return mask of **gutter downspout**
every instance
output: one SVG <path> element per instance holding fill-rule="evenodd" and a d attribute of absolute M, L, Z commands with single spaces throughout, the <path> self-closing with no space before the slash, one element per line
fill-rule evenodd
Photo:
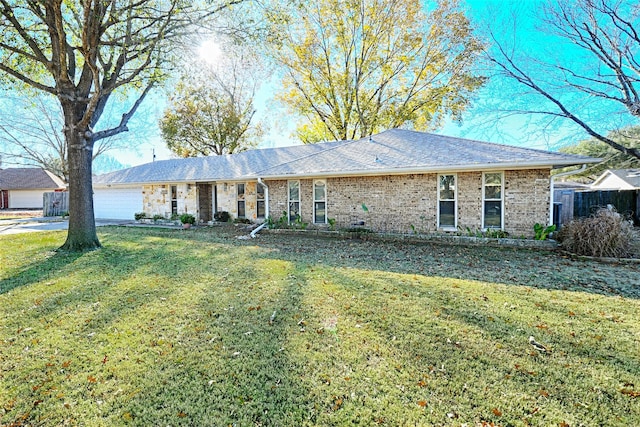
<path fill-rule="evenodd" d="M 582 164 L 582 166 L 578 169 L 557 174 L 551 176 L 550 183 L 550 206 L 549 221 L 548 225 L 552 225 L 553 223 L 554 196 L 555 184 L 555 179 L 557 178 L 569 176 L 577 174 L 582 172 L 586 170 L 587 164 Z"/>
<path fill-rule="evenodd" d="M 258 177 L 257 180 L 258 184 L 262 186 L 264 188 L 265 192 L 265 217 L 269 217 L 268 216 L 269 210 L 269 190 L 268 186 L 264 183 L 260 177 Z M 258 227 L 251 232 L 250 235 L 251 238 L 255 238 L 258 232 L 260 231 L 267 225 L 266 218 L 265 218 L 265 222 L 264 222 Z"/>

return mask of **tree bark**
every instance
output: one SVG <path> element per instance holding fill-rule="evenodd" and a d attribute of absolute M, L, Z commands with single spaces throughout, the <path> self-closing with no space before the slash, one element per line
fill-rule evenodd
<path fill-rule="evenodd" d="M 93 147 L 92 132 L 88 129 L 79 129 L 77 125 L 78 121 L 75 113 L 83 107 L 78 108 L 77 102 L 63 102 L 63 109 L 65 117 L 65 126 L 64 130 L 67 143 L 69 170 L 69 219 L 67 238 L 60 250 L 77 251 L 93 250 L 101 247 L 97 234 L 94 215 L 92 179 L 92 167 Z"/>

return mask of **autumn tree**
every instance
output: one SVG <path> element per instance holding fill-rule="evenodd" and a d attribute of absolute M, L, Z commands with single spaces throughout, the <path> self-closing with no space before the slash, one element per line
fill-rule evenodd
<path fill-rule="evenodd" d="M 284 91 L 280 98 L 291 111 L 303 117 L 306 121 L 298 127 L 298 135 L 303 142 L 356 139 L 388 128 L 405 127 L 421 130 L 437 128 L 444 117 L 451 116 L 457 120 L 470 103 L 473 93 L 483 83 L 483 78 L 474 73 L 474 62 L 483 45 L 473 34 L 472 26 L 456 0 L 439 1 L 427 11 L 420 0 L 312 0 L 307 2 L 292 2 L 288 9 L 272 16 L 275 30 L 274 44 L 270 52 L 284 73 Z"/>
<path fill-rule="evenodd" d="M 199 60 L 182 75 L 169 98 L 169 105 L 160 121 L 162 135 L 169 149 L 181 157 L 189 157 L 230 154 L 243 151 L 256 146 L 262 133 L 262 126 L 255 123 L 254 99 L 260 73 L 257 56 L 227 46 L 226 50 L 215 63 Z"/>
<path fill-rule="evenodd" d="M 21 85 L 56 96 L 61 107 L 64 119 L 63 135 L 66 141 L 69 166 L 69 209 L 70 215 L 67 239 L 62 248 L 68 250 L 85 250 L 100 247 L 95 226 L 92 191 L 92 161 L 95 142 L 125 131 L 130 120 L 153 86 L 162 79 L 166 63 L 179 38 L 189 34 L 195 23 L 201 25 L 217 13 L 242 0 L 220 2 L 176 0 L 29 0 L 0 0 L 0 78 L 12 85 Z M 115 93 L 126 93 L 135 100 L 122 111 L 121 119 L 115 125 L 103 128 L 101 119 L 107 105 Z"/>
<path fill-rule="evenodd" d="M 486 57 L 495 68 L 499 76 L 518 83 L 521 90 L 512 99 L 528 98 L 530 107 L 522 108 L 512 103 L 512 111 L 549 118 L 547 124 L 562 119 L 574 123 L 591 137 L 628 156 L 640 159 L 637 135 L 627 139 L 614 137 L 617 132 L 609 133 L 611 129 L 621 129 L 637 124 L 640 117 L 640 6 L 635 0 L 560 0 L 546 3 L 539 9 L 537 30 L 541 38 L 535 51 L 528 52 L 513 42 L 514 38 L 509 28 L 518 28 L 518 13 L 511 14 L 506 24 L 497 25 L 494 18 L 488 26 L 493 48 L 487 50 Z"/>
<path fill-rule="evenodd" d="M 51 95 L 40 92 L 27 97 L 14 97 L 3 95 L 4 100 L 3 109 L 0 115 L 0 153 L 7 165 L 22 166 L 35 166 L 48 170 L 68 182 L 69 170 L 67 155 L 67 143 L 62 132 L 63 126 L 63 117 L 60 105 Z M 110 137 L 95 142 L 93 153 L 93 163 L 100 156 L 104 157 L 106 152 L 114 149 L 121 148 L 123 142 L 116 137 Z M 117 160 L 104 158 L 104 163 L 118 165 Z"/>

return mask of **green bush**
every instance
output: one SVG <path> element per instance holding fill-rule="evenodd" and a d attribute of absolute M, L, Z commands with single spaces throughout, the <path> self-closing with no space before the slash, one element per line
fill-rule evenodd
<path fill-rule="evenodd" d="M 167 219 L 162 215 L 160 214 L 156 214 L 154 215 L 153 216 L 153 220 L 156 221 Z"/>
<path fill-rule="evenodd" d="M 222 222 L 227 222 L 230 220 L 230 216 L 229 212 L 225 211 L 219 211 L 215 213 L 214 216 L 215 221 Z"/>
<path fill-rule="evenodd" d="M 195 224 L 195 216 L 191 214 L 187 213 L 185 213 L 180 215 L 180 220 L 182 224 Z"/>
<path fill-rule="evenodd" d="M 140 220 L 146 218 L 147 216 L 145 212 L 139 212 L 134 214 L 134 219 L 136 220 Z"/>
<path fill-rule="evenodd" d="M 551 225 L 546 227 L 538 223 L 536 223 L 533 228 L 534 228 L 534 232 L 535 234 L 534 239 L 537 240 L 546 240 L 550 234 L 554 232 L 556 229 L 556 225 Z"/>
<path fill-rule="evenodd" d="M 625 257 L 630 255 L 633 232 L 631 223 L 618 213 L 613 210 L 602 208 L 587 218 L 575 220 L 563 226 L 557 237 L 563 248 L 576 254 L 589 256 L 606 257 Z"/>

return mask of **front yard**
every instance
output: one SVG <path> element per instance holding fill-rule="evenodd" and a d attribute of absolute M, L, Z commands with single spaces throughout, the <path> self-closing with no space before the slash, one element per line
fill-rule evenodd
<path fill-rule="evenodd" d="M 33 233 L 0 237 L 0 425 L 87 425 L 284 426 L 375 425 L 618 426 L 640 425 L 640 264 L 621 265 L 571 260 L 557 254 L 525 250 L 361 241 L 267 234 L 255 240 L 237 240 L 230 229 L 169 230 L 106 227 L 99 230 L 104 249 L 80 255 L 53 252 L 64 240 L 65 232 Z M 530 335 L 551 347 L 551 354 L 540 354 L 527 342 Z"/>

